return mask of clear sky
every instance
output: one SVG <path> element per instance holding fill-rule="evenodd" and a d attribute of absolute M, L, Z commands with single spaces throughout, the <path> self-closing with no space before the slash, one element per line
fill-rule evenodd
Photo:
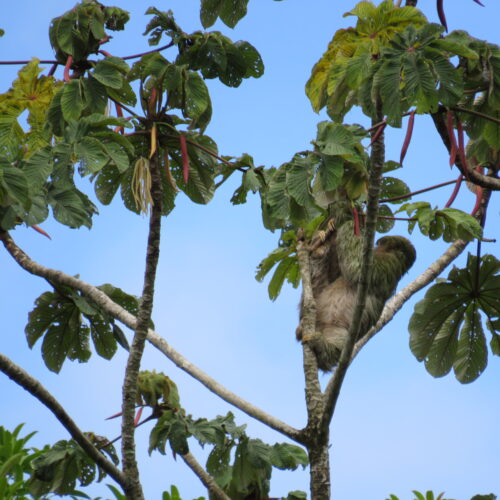
<path fill-rule="evenodd" d="M 208 206 L 198 206 L 179 195 L 176 210 L 165 220 L 154 317 L 156 328 L 177 350 L 228 388 L 267 411 L 299 428 L 305 424 L 304 387 L 300 346 L 294 340 L 300 291 L 286 286 L 276 302 L 269 302 L 266 285 L 255 282 L 254 274 L 257 263 L 275 247 L 279 236 L 263 229 L 258 198 L 250 196 L 247 205 L 233 207 L 228 201 L 238 184 L 236 179 L 225 184 Z M 460 385 L 452 375 L 434 380 L 409 351 L 407 326 L 415 301 L 423 297 L 422 291 L 371 341 L 349 369 L 332 425 L 332 488 L 335 499 L 385 499 L 391 492 L 409 500 L 412 489 L 446 491 L 447 497 L 466 500 L 476 493 L 500 493 L 500 439 L 497 431 L 500 408 L 498 393 L 500 363 L 491 357 L 485 373 L 472 385 Z M 261 80 L 250 79 L 234 90 L 214 81 L 209 82 L 215 116 L 206 132 L 217 141 L 221 154 L 252 154 L 257 165 L 278 166 L 306 148 L 315 136 L 317 122 L 326 117 L 313 112 L 303 90 L 311 68 L 337 29 L 351 24 L 353 19 L 341 17 L 354 3 L 350 0 L 283 1 L 251 0 L 248 14 L 233 31 L 218 23 L 215 27 L 235 40 L 248 40 L 261 52 L 267 69 Z M 87 364 L 66 362 L 59 376 L 48 371 L 41 358 L 39 344 L 30 352 L 23 334 L 27 316 L 37 296 L 48 288 L 44 281 L 26 274 L 0 248 L 0 350 L 39 379 L 72 414 L 81 428 L 112 438 L 119 434 L 119 422 L 103 420 L 120 409 L 125 355 L 121 351 L 109 362 L 94 355 Z M 38 262 L 79 276 L 94 284 L 111 283 L 138 295 L 142 286 L 147 220 L 125 211 L 118 196 L 112 206 L 102 207 L 92 229 L 73 230 L 49 220 L 42 225 L 53 237 L 51 242 L 32 230 L 20 227 L 12 234 L 20 246 Z M 0 41 L 0 61 L 53 57 L 47 35 L 49 20 L 74 6 L 72 0 L 2 2 L 0 25 L 7 33 Z M 165 372 L 179 385 L 182 405 L 194 416 L 211 418 L 233 410 L 239 424 L 248 423 L 248 434 L 274 444 L 286 439 L 224 403 L 148 345 L 142 367 Z M 1 424 L 9 429 L 24 421 L 26 431 L 38 430 L 31 444 L 40 446 L 69 436 L 47 409 L 4 376 L 0 374 Z M 445 147 L 436 139 L 430 121 L 417 116 L 414 138 L 408 153 L 403 176 L 413 190 L 456 178 L 456 171 L 450 172 Z M 176 483 L 184 500 L 205 494 L 203 486 L 180 460 L 146 452 L 150 427 L 146 425 L 136 433 L 147 500 L 159 499 L 161 492 Z M 470 0 L 446 1 L 449 29 L 465 29 L 476 37 L 498 43 L 499 4 L 494 0 L 484 0 L 485 9 Z M 117 0 L 117 5 L 130 11 L 132 18 L 125 32 L 117 33 L 105 49 L 120 57 L 149 49 L 141 34 L 148 19 L 142 15 L 152 2 Z M 155 7 L 174 10 L 178 24 L 187 32 L 199 29 L 199 0 L 158 0 Z M 413 234 L 419 260 L 399 286 L 404 286 L 425 269 L 447 246 Z M 307 472 L 274 472 L 271 496 L 284 496 L 293 489 L 309 490 Z M 388 159 L 398 160 L 404 129 L 389 133 Z M 498 201 L 490 206 L 486 237 L 498 239 Z M 0 93 L 7 90 L 19 67 L 0 65 Z M 422 0 L 418 3 L 432 22 L 437 20 L 434 1 Z M 447 187 L 432 195 L 431 203 L 443 206 L 452 189 Z M 472 194 L 463 188 L 459 206 L 470 212 L 474 202 Z M 112 498 L 104 485 L 92 486 L 92 494 Z M 499 243 L 483 244 L 484 251 L 498 255 Z M 349 121 L 367 123 L 360 113 L 349 115 Z M 394 234 L 407 234 L 404 223 L 398 224 Z M 80 183 L 93 193 L 86 179 Z"/>

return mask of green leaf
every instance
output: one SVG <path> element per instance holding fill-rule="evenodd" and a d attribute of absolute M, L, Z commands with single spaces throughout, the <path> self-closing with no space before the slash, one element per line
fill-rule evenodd
<path fill-rule="evenodd" d="M 220 19 L 230 28 L 234 28 L 239 21 L 246 15 L 247 11 L 247 5 L 249 0 L 223 0 L 223 2 L 219 12 Z"/>
<path fill-rule="evenodd" d="M 210 101 L 208 90 L 203 80 L 199 74 L 194 72 L 188 72 L 185 84 L 185 112 L 187 117 L 194 118 L 199 118 L 209 105 Z"/>
<path fill-rule="evenodd" d="M 357 154 L 354 145 L 357 141 L 350 130 L 346 126 L 325 121 L 318 123 L 317 137 L 315 144 L 318 148 L 320 152 L 326 155 L 344 155 L 349 156 Z"/>
<path fill-rule="evenodd" d="M 104 113 L 108 102 L 108 97 L 106 91 L 106 87 L 90 74 L 90 77 L 82 80 L 84 100 L 87 108 L 90 113 Z"/>
<path fill-rule="evenodd" d="M 300 158 L 296 158 L 288 167 L 286 170 L 286 186 L 288 194 L 300 205 L 305 206 L 311 205 L 313 201 L 310 189 L 310 185 L 313 173 L 312 169 L 312 165 Z"/>
<path fill-rule="evenodd" d="M 114 325 L 107 321 L 101 316 L 88 318 L 90 323 L 90 330 L 91 336 L 95 349 L 99 356 L 109 360 L 113 357 L 117 350 L 117 342 L 114 331 Z"/>
<path fill-rule="evenodd" d="M 453 366 L 456 377 L 462 383 L 469 383 L 477 379 L 487 366 L 487 350 L 486 341 L 482 327 L 480 315 L 477 310 L 470 308 L 466 312 L 465 317 L 465 321 L 460 334 L 455 362 Z"/>
<path fill-rule="evenodd" d="M 53 169 L 53 161 L 54 161 L 52 149 L 51 147 L 46 147 L 36 151 L 33 155 L 26 160 L 23 165 L 23 170 L 29 185 L 30 192 L 34 193 L 38 192 L 44 185 Z"/>
<path fill-rule="evenodd" d="M 116 142 L 103 142 L 102 147 L 118 170 L 121 173 L 125 172 L 130 166 L 130 160 L 128 155 L 122 146 Z"/>
<path fill-rule="evenodd" d="M 110 284 L 104 284 L 97 287 L 107 295 L 115 302 L 125 309 L 130 313 L 135 316 L 137 316 L 139 307 L 139 298 L 133 295 L 127 293 L 122 290 L 121 289 Z M 152 321 L 151 323 L 151 327 L 154 328 Z"/>
<path fill-rule="evenodd" d="M 118 89 L 122 88 L 124 81 L 121 71 L 117 67 L 114 63 L 110 62 L 108 58 L 103 60 L 98 61 L 91 76 L 103 85 L 110 88 L 114 89 Z"/>
<path fill-rule="evenodd" d="M 62 91 L 60 103 L 63 116 L 66 121 L 77 120 L 81 115 L 81 113 L 85 105 L 82 89 L 79 79 L 68 82 L 62 87 Z"/>
<path fill-rule="evenodd" d="M 268 293 L 271 300 L 275 300 L 278 296 L 282 288 L 285 279 L 291 267 L 294 263 L 295 259 L 291 257 L 285 257 L 278 265 L 269 283 L 268 288 Z"/>
<path fill-rule="evenodd" d="M 76 190 L 75 186 L 68 186 L 62 185 L 58 187 L 51 187 L 48 192 L 48 200 L 53 209 L 54 217 L 61 223 L 70 227 L 76 228 L 83 225 L 90 228 L 92 223 L 92 215 L 98 211 L 90 200 L 82 193 Z"/>
<path fill-rule="evenodd" d="M 384 204 L 379 206 L 377 222 L 376 231 L 380 233 L 385 233 L 391 230 L 395 226 L 395 221 L 392 219 L 393 215 L 392 210 L 386 205 Z"/>
<path fill-rule="evenodd" d="M 203 28 L 207 29 L 209 27 L 213 25 L 217 19 L 224 0 L 201 0 L 200 16 L 200 20 L 202 24 Z"/>
<path fill-rule="evenodd" d="M 94 185 L 96 195 L 99 201 L 105 205 L 109 205 L 114 197 L 121 183 L 121 175 L 117 168 L 113 165 L 106 165 L 99 173 Z"/>
<path fill-rule="evenodd" d="M 411 192 L 410 188 L 404 182 L 397 178 L 387 176 L 383 176 L 381 184 L 381 190 L 380 199 L 388 199 L 402 196 L 407 194 Z M 402 200 L 396 200 L 394 201 L 389 201 L 389 203 L 400 203 Z"/>
<path fill-rule="evenodd" d="M 92 137 L 85 137 L 75 145 L 75 153 L 81 163 L 84 173 L 97 173 L 108 163 L 109 159 L 103 150 L 103 148 L 100 141 Z"/>
<path fill-rule="evenodd" d="M 283 470 L 296 470 L 300 464 L 304 469 L 309 463 L 308 456 L 304 449 L 297 446 L 286 443 L 277 443 L 271 448 L 270 457 L 270 461 L 273 466 Z"/>
<path fill-rule="evenodd" d="M 243 78 L 255 77 L 253 78 L 258 78 L 262 76 L 264 72 L 264 65 L 261 57 L 258 51 L 249 43 L 245 41 L 239 41 L 234 44 L 239 50 L 242 55 L 246 65 L 246 70 Z"/>
<path fill-rule="evenodd" d="M 340 185 L 344 172 L 344 161 L 341 157 L 322 154 L 320 156 L 321 160 L 318 167 L 318 173 L 322 191 L 333 191 Z"/>
<path fill-rule="evenodd" d="M 13 202 L 17 202 L 25 207 L 29 207 L 29 194 L 28 181 L 25 174 L 21 169 L 12 166 L 3 160 L 0 160 L 0 205 L 8 205 Z"/>

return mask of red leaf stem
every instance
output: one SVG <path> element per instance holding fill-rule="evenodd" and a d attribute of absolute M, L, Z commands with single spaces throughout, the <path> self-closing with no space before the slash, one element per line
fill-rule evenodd
<path fill-rule="evenodd" d="M 49 239 L 51 240 L 52 239 L 50 235 L 45 231 L 39 227 L 35 225 L 33 225 L 30 227 L 39 233 L 45 236 Z"/>
<path fill-rule="evenodd" d="M 480 209 L 483 195 L 483 189 L 480 185 L 475 185 L 475 189 L 476 199 L 475 204 L 471 213 L 472 216 L 476 215 L 479 210 Z M 475 167 L 475 171 L 481 174 L 484 174 L 484 168 L 480 166 Z"/>
<path fill-rule="evenodd" d="M 138 424 L 142 415 L 143 409 L 142 405 L 138 410 L 134 420 L 134 427 L 137 427 Z"/>
<path fill-rule="evenodd" d="M 180 134 L 179 138 L 183 164 L 183 174 L 184 182 L 187 183 L 189 178 L 189 161 L 187 147 L 186 139 L 185 135 L 181 134 Z"/>
<path fill-rule="evenodd" d="M 466 177 L 468 178 L 468 164 L 466 156 L 465 146 L 464 139 L 464 132 L 461 120 L 457 118 L 458 143 L 458 149 Z"/>
<path fill-rule="evenodd" d="M 376 132 L 375 133 L 372 137 L 372 139 L 368 147 L 371 147 L 378 139 L 384 130 L 387 125 L 386 120 L 384 120 L 379 126 Z"/>
<path fill-rule="evenodd" d="M 451 110 L 448 110 L 447 115 L 447 120 L 446 124 L 447 126 L 447 130 L 450 140 L 451 144 L 449 164 L 451 168 L 455 164 L 457 152 L 457 144 L 454 132 L 453 121 L 453 114 Z"/>
<path fill-rule="evenodd" d="M 64 80 L 65 82 L 69 82 L 70 80 L 70 76 L 69 71 L 70 73 L 70 68 L 73 62 L 73 57 L 72 55 L 68 55 L 64 70 Z"/>
<path fill-rule="evenodd" d="M 448 30 L 447 22 L 446 18 L 443 4 L 444 0 L 437 0 L 437 10 L 439 19 L 441 23 L 444 27 L 447 32 Z"/>
<path fill-rule="evenodd" d="M 360 224 L 359 219 L 359 215 L 358 211 L 356 207 L 353 207 L 352 212 L 353 212 L 354 226 L 354 232 L 355 236 L 361 236 Z"/>
<path fill-rule="evenodd" d="M 455 200 L 457 196 L 461 186 L 463 178 L 462 174 L 460 173 L 459 177 L 458 177 L 453 191 L 448 201 L 445 206 L 445 208 L 449 208 Z"/>
<path fill-rule="evenodd" d="M 406 134 L 402 148 L 400 158 L 400 164 L 402 164 L 407 152 L 409 145 L 411 141 L 414 125 L 415 115 L 415 110 L 410 113 Z"/>

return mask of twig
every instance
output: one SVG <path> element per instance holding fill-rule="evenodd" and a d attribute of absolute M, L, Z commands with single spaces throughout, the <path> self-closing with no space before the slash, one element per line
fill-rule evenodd
<path fill-rule="evenodd" d="M 497 124 L 498 125 L 500 125 L 500 119 L 498 119 L 489 115 L 470 109 L 464 108 L 457 106 L 453 106 L 449 109 L 451 109 L 455 111 L 469 114 L 477 116 L 490 121 Z"/>
<path fill-rule="evenodd" d="M 0 61 L 0 65 L 23 65 L 32 62 L 32 60 L 19 60 L 15 61 Z M 41 64 L 59 64 L 58 61 L 54 60 L 39 60 L 38 63 Z"/>
<path fill-rule="evenodd" d="M 169 345 L 167 341 L 156 332 L 149 328 L 147 340 L 176 365 L 201 383 L 220 398 L 252 417 L 297 442 L 301 432 L 243 399 L 229 390 L 190 362 Z M 8 252 L 21 267 L 30 273 L 59 284 L 68 286 L 81 292 L 100 307 L 112 317 L 118 320 L 134 331 L 136 327 L 137 318 L 112 300 L 103 292 L 96 287 L 82 280 L 69 275 L 61 271 L 45 267 L 34 261 L 18 247 L 9 234 L 5 230 L 0 230 L 0 239 Z"/>
<path fill-rule="evenodd" d="M 79 428 L 61 405 L 43 385 L 24 370 L 3 354 L 0 354 L 0 370 L 15 382 L 22 387 L 38 400 L 52 412 L 57 419 L 67 430 L 73 438 L 94 461 L 108 474 L 121 485 L 124 491 L 128 485 L 128 481 L 126 475 L 121 471 L 101 453 Z"/>
<path fill-rule="evenodd" d="M 127 60 L 141 57 L 148 54 L 162 51 L 171 47 L 175 44 L 172 40 L 171 42 L 161 47 L 147 51 L 140 53 L 132 55 L 120 57 L 120 59 L 125 60 Z"/>
<path fill-rule="evenodd" d="M 445 182 L 426 188 L 419 190 L 403 195 L 398 196 L 396 197 L 384 199 L 380 199 L 378 203 L 383 203 L 401 200 L 402 199 L 409 198 L 415 195 L 419 194 L 436 189 L 452 184 L 454 184 L 458 181 L 454 180 L 453 181 L 449 181 Z"/>
<path fill-rule="evenodd" d="M 192 454 L 189 452 L 181 456 L 184 461 L 188 466 L 198 477 L 211 494 L 216 498 L 220 500 L 232 500 L 225 493 L 218 485 L 215 481 L 205 470 Z"/>

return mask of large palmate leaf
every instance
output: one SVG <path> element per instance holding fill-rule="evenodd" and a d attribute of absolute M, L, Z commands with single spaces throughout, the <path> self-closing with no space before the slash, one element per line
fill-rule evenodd
<path fill-rule="evenodd" d="M 314 110 L 318 111 L 328 104 L 328 113 L 334 120 L 341 121 L 344 115 L 357 100 L 355 94 L 362 81 L 366 80 L 370 74 L 370 68 L 377 60 L 382 48 L 386 46 L 396 33 L 403 31 L 408 25 L 421 26 L 426 22 L 426 18 L 420 11 L 413 7 L 396 7 L 392 0 L 385 0 L 378 6 L 368 1 L 359 2 L 347 15 L 357 16 L 358 20 L 355 27 L 338 30 L 329 45 L 327 50 L 313 68 L 311 76 L 306 86 L 306 91 Z"/>
<path fill-rule="evenodd" d="M 462 96 L 463 92 L 463 78 L 459 70 L 453 66 L 448 57 L 455 55 L 450 51 L 455 46 L 450 43 L 444 51 L 441 36 L 443 27 L 433 24 L 426 24 L 419 28 L 413 25 L 408 26 L 403 32 L 395 34 L 389 45 L 381 50 L 381 60 L 377 64 L 374 76 L 372 93 L 379 93 L 382 100 L 384 114 L 386 114 L 388 123 L 395 126 L 401 126 L 402 113 L 414 105 L 419 113 L 435 112 L 439 104 L 449 107 L 455 105 Z"/>
<path fill-rule="evenodd" d="M 35 308 L 29 315 L 25 331 L 30 349 L 43 336 L 42 356 L 48 368 L 55 372 L 59 372 L 66 358 L 83 362 L 87 361 L 91 355 L 89 340 L 91 338 L 96 351 L 100 356 L 106 359 L 111 359 L 117 350 L 117 341 L 123 348 L 128 349 L 127 339 L 121 330 L 110 317 L 95 304 L 91 302 L 79 293 L 65 287 L 55 292 L 44 292 L 35 302 Z M 138 299 L 109 284 L 98 287 L 113 300 L 133 314 L 137 315 L 138 305 Z"/>
<path fill-rule="evenodd" d="M 417 304 L 409 324 L 411 350 L 419 361 L 425 361 L 426 369 L 435 377 L 445 376 L 453 367 L 456 378 L 463 383 L 469 383 L 476 379 L 487 366 L 487 353 L 486 340 L 482 323 L 481 314 L 487 318 L 487 324 L 493 336 L 491 344 L 492 352 L 498 356 L 498 332 L 500 312 L 500 262 L 493 255 L 485 255 L 479 262 L 476 256 L 469 255 L 466 269 L 454 269 L 449 273 L 447 282 L 439 282 L 428 290 L 424 299 Z"/>

